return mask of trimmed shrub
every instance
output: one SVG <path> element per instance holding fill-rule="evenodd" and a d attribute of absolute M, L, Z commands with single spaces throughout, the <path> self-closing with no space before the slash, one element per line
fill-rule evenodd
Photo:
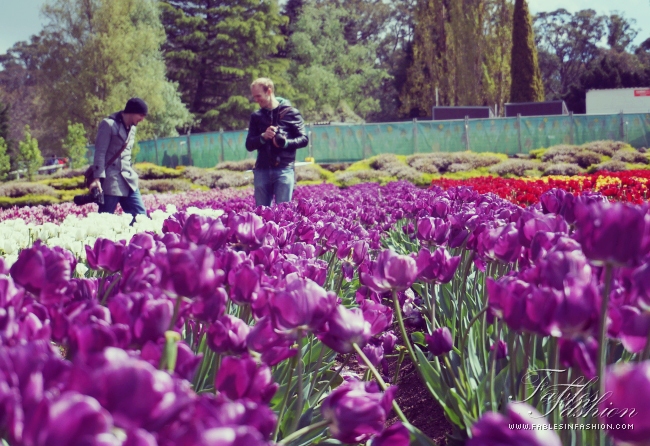
<path fill-rule="evenodd" d="M 50 186 L 58 190 L 71 190 L 75 189 L 84 188 L 85 184 L 84 177 L 82 176 L 76 176 L 78 177 L 66 178 L 56 178 L 52 179 L 42 180 L 39 183 Z"/>
<path fill-rule="evenodd" d="M 20 207 L 25 206 L 32 206 L 43 205 L 45 206 L 58 203 L 61 201 L 57 198 L 52 196 L 46 195 L 24 195 L 26 196 L 14 197 L 16 198 L 10 197 L 0 196 L 0 208 L 4 209 L 9 208 L 16 206 Z"/>
<path fill-rule="evenodd" d="M 239 161 L 227 161 L 219 163 L 215 166 L 215 169 L 220 170 L 225 170 L 241 172 L 254 169 L 256 159 L 246 159 Z"/>
<path fill-rule="evenodd" d="M 234 187 L 240 187 L 247 186 L 253 184 L 253 175 L 246 175 L 242 173 L 238 172 L 226 171 L 221 171 L 222 175 L 215 183 L 215 187 L 222 189 Z"/>
<path fill-rule="evenodd" d="M 614 160 L 610 160 L 612 161 L 607 161 L 597 165 L 593 165 L 588 169 L 588 173 L 593 173 L 601 171 L 618 172 L 628 170 L 626 163 L 620 161 Z"/>
<path fill-rule="evenodd" d="M 322 175 L 320 170 L 314 165 L 305 165 L 303 166 L 299 166 L 295 168 L 296 182 L 305 181 L 319 181 L 327 179 Z"/>
<path fill-rule="evenodd" d="M 77 169 L 63 169 L 58 171 L 51 174 L 48 179 L 68 178 L 83 177 L 84 173 L 90 165 L 85 166 Z"/>
<path fill-rule="evenodd" d="M 358 170 L 360 171 L 344 172 L 335 173 L 335 178 L 342 186 L 346 186 L 366 182 L 377 182 L 381 183 L 390 181 L 392 179 L 386 172 L 375 170 Z"/>
<path fill-rule="evenodd" d="M 24 182 L 10 182 L 12 183 L 7 183 L 0 186 L 0 196 L 15 198 L 31 195 L 40 196 L 58 197 L 59 193 L 52 187 L 45 184 Z"/>
<path fill-rule="evenodd" d="M 543 172 L 543 176 L 553 175 L 557 175 L 570 176 L 577 175 L 586 171 L 577 165 L 568 163 L 556 163 L 554 164 L 547 165 Z"/>
<path fill-rule="evenodd" d="M 595 152 L 586 149 L 582 149 L 577 152 L 575 157 L 576 161 L 575 161 L 581 168 L 586 168 L 592 165 L 600 163 L 602 160 L 602 156 Z"/>
<path fill-rule="evenodd" d="M 623 142 L 618 141 L 606 140 L 599 141 L 594 141 L 583 144 L 581 147 L 596 153 L 607 156 L 612 157 L 614 153 L 625 147 L 630 147 L 629 145 Z"/>
<path fill-rule="evenodd" d="M 138 163 L 133 166 L 139 177 L 144 180 L 159 179 L 171 179 L 180 177 L 183 171 L 160 166 L 150 163 Z"/>
<path fill-rule="evenodd" d="M 469 163 L 454 163 L 449 166 L 447 171 L 451 173 L 473 170 L 473 166 Z"/>
<path fill-rule="evenodd" d="M 320 166 L 324 169 L 329 171 L 330 172 L 334 172 L 343 171 L 347 169 L 351 164 L 352 163 L 330 163 L 328 164 L 321 164 Z"/>
<path fill-rule="evenodd" d="M 381 154 L 370 159 L 369 164 L 372 169 L 379 170 L 386 170 L 387 167 L 398 165 L 403 165 L 404 163 L 400 161 L 396 155 L 392 154 Z"/>
<path fill-rule="evenodd" d="M 187 191 L 192 190 L 192 185 L 189 181 L 181 179 L 160 179 L 156 180 L 139 180 L 140 188 L 143 193 L 162 193 Z"/>
<path fill-rule="evenodd" d="M 433 162 L 432 157 L 425 155 L 413 155 L 407 159 L 407 163 L 412 167 L 422 173 L 435 174 L 439 173 L 439 170 L 436 164 Z"/>
<path fill-rule="evenodd" d="M 509 159 L 498 164 L 492 166 L 488 168 L 488 172 L 501 176 L 525 176 L 525 172 L 528 170 L 532 170 L 536 169 L 541 170 L 545 168 L 544 164 L 534 160 L 518 159 Z"/>
<path fill-rule="evenodd" d="M 648 164 L 650 161 L 647 155 L 643 153 L 637 151 L 619 150 L 612 157 L 612 161 L 620 161 L 625 163 L 642 164 Z"/>

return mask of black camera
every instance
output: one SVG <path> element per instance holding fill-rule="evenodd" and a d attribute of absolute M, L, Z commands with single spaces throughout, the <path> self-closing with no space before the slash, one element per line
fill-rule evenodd
<path fill-rule="evenodd" d="M 96 187 L 91 189 L 89 194 L 81 195 L 74 196 L 73 200 L 76 205 L 81 206 L 91 203 L 104 204 L 104 196 L 102 192 Z"/>
<path fill-rule="evenodd" d="M 276 131 L 274 138 L 274 141 L 279 148 L 283 148 L 285 144 L 287 139 L 287 135 L 285 131 L 283 129 L 279 128 Z"/>

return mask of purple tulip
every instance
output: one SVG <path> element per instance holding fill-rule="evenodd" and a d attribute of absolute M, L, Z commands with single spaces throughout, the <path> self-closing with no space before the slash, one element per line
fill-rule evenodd
<path fill-rule="evenodd" d="M 218 284 L 218 278 L 215 272 L 215 258 L 212 250 L 205 246 L 201 246 L 180 244 L 172 247 L 168 247 L 166 259 L 167 263 L 162 262 L 157 264 L 166 269 L 168 264 L 168 274 L 173 289 L 178 295 L 191 298 L 201 295 L 210 295 Z"/>
<path fill-rule="evenodd" d="M 246 340 L 247 347 L 251 350 L 261 353 L 261 361 L 270 366 L 276 365 L 284 360 L 297 354 L 297 349 L 291 347 L 294 342 L 289 336 L 278 334 L 273 328 L 273 324 L 269 316 L 259 319 L 251 330 Z"/>
<path fill-rule="evenodd" d="M 369 246 L 367 242 L 362 240 L 358 240 L 352 244 L 352 260 L 354 264 L 358 266 L 366 260 L 368 253 Z"/>
<path fill-rule="evenodd" d="M 439 356 L 449 352 L 453 349 L 453 342 L 450 330 L 446 326 L 441 328 L 435 329 L 431 335 L 425 333 L 425 338 L 427 345 L 428 350 L 435 356 Z"/>
<path fill-rule="evenodd" d="M 517 261 L 519 259 L 522 249 L 519 239 L 519 232 L 516 227 L 515 223 L 510 223 L 506 225 L 494 228 L 483 231 L 478 237 L 479 249 L 480 253 L 492 259 L 510 263 Z"/>
<path fill-rule="evenodd" d="M 530 446 L 562 446 L 560 439 L 550 427 L 544 417 L 534 408 L 525 403 L 510 403 L 507 408 L 507 415 L 493 412 L 487 412 L 471 426 L 472 436 L 467 442 L 467 446 L 519 446 L 523 445 Z"/>
<path fill-rule="evenodd" d="M 622 324 L 620 329 L 619 336 L 624 347 L 631 353 L 638 353 L 642 352 L 646 345 L 648 333 L 650 332 L 650 313 L 646 312 L 642 312 L 637 308 L 629 306 L 621 306 L 620 311 Z"/>
<path fill-rule="evenodd" d="M 502 340 L 498 340 L 498 342 L 497 343 L 493 343 L 490 347 L 490 351 L 493 352 L 496 350 L 496 359 L 503 359 L 507 358 L 508 351 L 507 346 L 507 344 Z"/>
<path fill-rule="evenodd" d="M 376 367 L 379 366 L 384 358 L 384 350 L 382 344 L 376 345 L 369 343 L 361 349 L 370 362 L 372 364 Z M 365 366 L 364 362 L 359 355 L 357 355 L 358 361 L 362 366 Z"/>
<path fill-rule="evenodd" d="M 371 440 L 370 446 L 410 446 L 410 435 L 408 430 L 401 422 L 397 422 L 383 431 Z"/>
<path fill-rule="evenodd" d="M 646 445 L 650 435 L 650 399 L 648 395 L 650 391 L 650 361 L 647 360 L 639 363 L 619 363 L 609 367 L 605 376 L 605 394 L 609 396 L 601 401 L 599 407 L 601 423 L 611 424 L 615 427 L 624 424 L 632 424 L 634 429 L 614 429 L 608 430 L 608 434 L 619 442 L 632 445 Z"/>
<path fill-rule="evenodd" d="M 370 335 L 373 336 L 377 335 L 385 331 L 393 322 L 393 313 L 392 309 L 382 304 L 374 302 L 370 300 L 363 300 L 360 305 L 364 318 L 370 325 Z"/>
<path fill-rule="evenodd" d="M 236 236 L 240 243 L 248 247 L 253 249 L 261 246 L 268 231 L 268 227 L 264 223 L 260 217 L 250 212 L 248 212 L 235 216 L 229 223 L 230 227 L 234 228 Z"/>
<path fill-rule="evenodd" d="M 353 344 L 358 344 L 362 349 L 368 341 L 370 337 L 370 325 L 364 318 L 360 308 L 348 309 L 342 305 L 338 305 L 330 314 L 321 332 L 317 334 L 318 338 L 326 345 L 338 353 L 348 353 L 354 350 Z"/>
<path fill-rule="evenodd" d="M 392 330 L 390 330 L 385 332 L 378 338 L 381 342 L 384 350 L 386 354 L 391 354 L 394 350 L 395 346 L 397 343 L 398 339 Z"/>
<path fill-rule="evenodd" d="M 60 248 L 57 250 L 48 248 L 38 239 L 32 247 L 21 251 L 16 261 L 10 269 L 10 273 L 15 283 L 21 285 L 30 292 L 38 294 L 45 288 L 54 288 L 70 280 L 71 276 L 72 266 L 70 260 L 63 252 Z"/>
<path fill-rule="evenodd" d="M 140 313 L 132 326 L 134 336 L 137 341 L 142 344 L 150 340 L 155 342 L 160 338 L 164 336 L 164 332 L 168 330 L 171 322 L 173 311 L 173 305 L 171 301 L 165 298 L 156 299 L 144 298 L 142 302 Z"/>
<path fill-rule="evenodd" d="M 74 392 L 65 392 L 53 402 L 43 398 L 32 418 L 27 424 L 21 444 L 66 445 L 78 445 L 85 444 L 102 445 L 117 444 L 117 442 L 110 442 L 113 423 L 111 416 L 94 398 Z"/>
<path fill-rule="evenodd" d="M 189 346 L 184 342 L 177 342 L 177 357 L 174 372 L 180 377 L 189 381 L 193 379 L 195 372 L 201 361 L 203 354 L 195 355 Z M 161 339 L 157 342 L 148 341 L 142 348 L 140 357 L 156 368 L 159 367 L 165 343 L 165 339 Z"/>
<path fill-rule="evenodd" d="M 223 247 L 229 236 L 229 229 L 225 227 L 220 219 L 214 219 L 207 217 L 191 214 L 185 222 L 182 228 L 182 239 L 200 245 L 204 245 L 210 247 L 213 251 Z"/>
<path fill-rule="evenodd" d="M 417 238 L 422 241 L 431 241 L 438 245 L 445 244 L 450 233 L 450 223 L 440 218 L 425 217 L 427 218 L 422 218 L 417 221 Z"/>
<path fill-rule="evenodd" d="M 212 294 L 197 297 L 191 301 L 190 313 L 199 320 L 210 322 L 214 321 L 224 313 L 225 308 L 228 297 L 226 291 L 223 287 L 219 287 L 214 290 Z"/>
<path fill-rule="evenodd" d="M 215 388 L 220 392 L 232 400 L 242 399 L 246 398 L 258 403 L 263 403 L 268 404 L 277 390 L 279 385 L 272 381 L 271 372 L 268 366 L 264 364 L 258 365 L 252 358 L 248 357 L 236 358 L 227 356 L 222 359 L 221 366 L 217 372 L 215 379 Z"/>
<path fill-rule="evenodd" d="M 74 364 L 68 385 L 70 389 L 95 398 L 113 417 L 116 426 L 129 430 L 140 428 L 162 416 L 174 403 L 176 399 L 172 377 L 165 372 L 158 370 L 145 361 L 132 358 L 123 350 L 109 347 L 86 362 L 79 361 Z"/>
<path fill-rule="evenodd" d="M 517 224 L 520 245 L 529 248 L 534 237 L 539 232 L 563 233 L 564 234 L 568 233 L 568 226 L 564 218 L 560 216 L 552 214 L 542 214 L 538 212 L 525 211 L 521 216 Z"/>
<path fill-rule="evenodd" d="M 124 256 L 126 249 L 124 243 L 118 242 L 117 243 L 103 238 L 98 238 L 95 242 L 94 246 L 91 250 L 90 246 L 85 245 L 86 256 L 89 266 L 94 269 L 103 269 L 112 273 L 119 271 L 122 269 L 124 261 Z"/>
<path fill-rule="evenodd" d="M 327 292 L 312 280 L 299 278 L 295 273 L 287 275 L 287 284 L 285 290 L 274 293 L 270 299 L 269 306 L 272 320 L 276 329 L 293 336 L 298 336 L 301 332 L 309 330 L 318 330 L 328 317 L 336 303 L 336 295 Z"/>
<path fill-rule="evenodd" d="M 257 299 L 257 295 L 259 288 L 260 274 L 258 270 L 248 263 L 244 263 L 237 266 L 237 268 L 231 269 L 228 274 L 228 282 L 231 286 L 230 299 L 238 305 L 251 304 Z"/>
<path fill-rule="evenodd" d="M 602 202 L 588 205 L 581 204 L 576 206 L 575 211 L 577 229 L 574 237 L 581 244 L 585 256 L 595 262 L 622 265 L 633 265 L 643 256 L 647 254 L 650 248 L 650 216 L 643 207 L 622 203 L 607 203 Z"/>
<path fill-rule="evenodd" d="M 591 379 L 595 377 L 597 373 L 596 367 L 598 351 L 598 343 L 595 338 L 591 337 L 587 339 L 568 339 L 560 338 L 558 342 L 559 354 L 559 358 L 562 365 L 566 367 L 577 367 L 587 379 Z"/>
<path fill-rule="evenodd" d="M 321 406 L 321 411 L 324 419 L 330 422 L 329 427 L 332 437 L 346 443 L 356 443 L 363 442 L 372 436 L 382 431 L 396 391 L 396 387 L 389 387 L 385 393 L 380 392 L 378 386 L 375 382 L 363 382 L 355 380 L 349 380 L 342 384 L 330 393 Z"/>
<path fill-rule="evenodd" d="M 226 314 L 222 316 L 209 327 L 206 334 L 207 342 L 210 349 L 217 353 L 223 354 L 226 353 L 237 355 L 246 352 L 246 338 L 250 331 L 250 327 L 242 320 L 234 316 Z"/>
<path fill-rule="evenodd" d="M 379 254 L 378 258 L 373 264 L 370 273 L 360 272 L 360 283 L 367 286 L 374 291 L 380 293 L 393 290 L 401 291 L 409 288 L 416 278 L 418 271 L 416 261 L 410 256 L 399 255 L 389 249 Z"/>
<path fill-rule="evenodd" d="M 456 271 L 460 261 L 460 256 L 451 257 L 446 248 L 438 248 L 432 254 L 427 248 L 422 248 L 418 253 L 416 264 L 418 271 L 418 279 L 426 282 L 447 283 L 452 279 Z"/>

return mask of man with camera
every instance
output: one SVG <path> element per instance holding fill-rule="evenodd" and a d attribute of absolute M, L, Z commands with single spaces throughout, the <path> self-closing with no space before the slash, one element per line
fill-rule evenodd
<path fill-rule="evenodd" d="M 291 200 L 295 181 L 294 167 L 296 154 L 296 150 L 308 146 L 308 140 L 303 119 L 299 111 L 286 100 L 275 96 L 273 82 L 267 78 L 257 78 L 251 85 L 251 93 L 254 101 L 259 104 L 260 109 L 251 115 L 246 142 L 246 150 L 251 151 L 258 150 L 254 173 L 254 193 L 257 206 L 270 206 L 274 196 L 276 203 L 287 202 Z"/>
<path fill-rule="evenodd" d="M 91 201 L 99 204 L 99 213 L 114 213 L 118 202 L 125 213 L 133 214 L 134 219 L 137 214 L 147 214 L 138 187 L 138 176 L 131 164 L 131 151 L 135 142 L 136 126 L 147 117 L 148 109 L 147 105 L 142 99 L 135 97 L 128 100 L 123 111 L 117 112 L 102 120 L 99 127 L 95 144 L 94 160 L 92 168 L 94 179 L 89 186 Z"/>

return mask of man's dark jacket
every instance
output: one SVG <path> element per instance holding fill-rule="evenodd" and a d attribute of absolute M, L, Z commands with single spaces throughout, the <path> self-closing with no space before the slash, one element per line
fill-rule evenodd
<path fill-rule="evenodd" d="M 251 152 L 257 149 L 258 153 L 255 169 L 283 168 L 293 167 L 297 149 L 308 146 L 308 138 L 305 128 L 303 119 L 299 111 L 290 105 L 289 101 L 282 98 L 276 97 L 280 105 L 273 110 L 261 109 L 251 115 L 246 143 L 246 149 Z M 272 140 L 265 140 L 262 135 L 270 125 L 277 126 L 286 133 L 286 142 L 283 148 L 274 147 Z"/>

